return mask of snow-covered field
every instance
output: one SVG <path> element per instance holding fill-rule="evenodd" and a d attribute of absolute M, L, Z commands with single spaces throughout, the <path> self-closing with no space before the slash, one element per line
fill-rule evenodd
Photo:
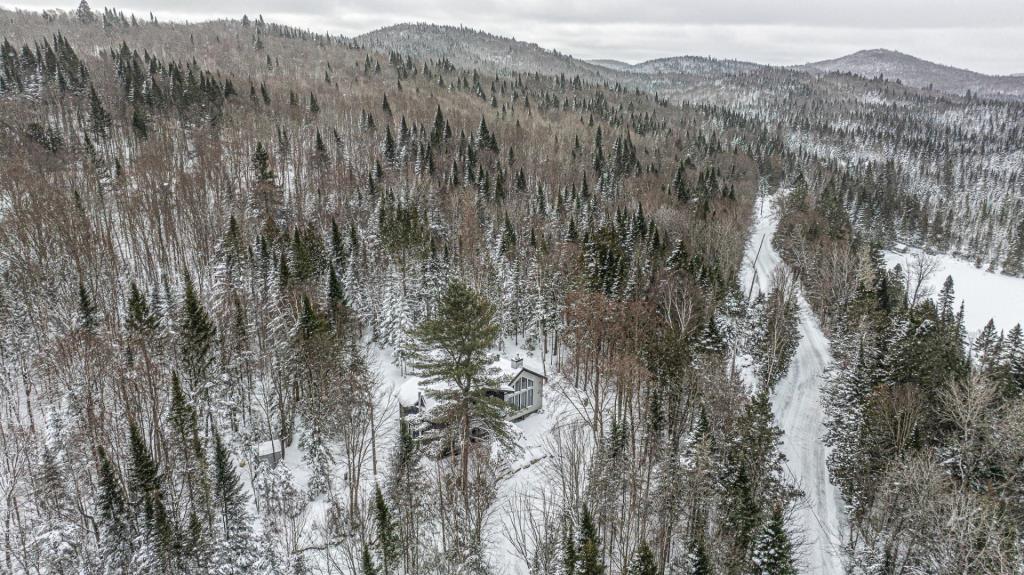
<path fill-rule="evenodd" d="M 971 262 L 948 255 L 934 255 L 938 268 L 928 283 L 933 293 L 937 293 L 948 275 L 953 277 L 957 308 L 961 299 L 965 304 L 965 324 L 970 335 L 976 335 L 990 319 L 994 319 L 996 329 L 1007 331 L 1018 323 L 1024 324 L 1024 278 L 1013 277 L 987 271 L 977 267 Z M 886 251 L 884 255 L 888 266 L 900 264 L 906 269 L 914 256 L 921 252 L 914 247 L 902 252 Z"/>
<path fill-rule="evenodd" d="M 796 524 L 802 532 L 801 558 L 803 566 L 801 572 L 817 574 L 843 574 L 840 551 L 845 527 L 845 513 L 838 489 L 831 483 L 826 463 L 828 451 L 822 442 L 824 421 L 820 400 L 823 371 L 830 360 L 829 345 L 805 299 L 800 294 L 800 343 L 786 377 L 779 382 L 773 398 L 773 411 L 777 422 L 784 432 L 782 451 L 788 460 L 787 466 L 793 480 L 805 493 L 805 499 L 796 511 Z M 773 201 L 761 197 L 755 206 L 755 220 L 741 275 L 742 286 L 747 290 L 753 281 L 755 297 L 760 291 L 767 291 L 773 270 L 784 264 L 770 243 L 777 225 Z"/>

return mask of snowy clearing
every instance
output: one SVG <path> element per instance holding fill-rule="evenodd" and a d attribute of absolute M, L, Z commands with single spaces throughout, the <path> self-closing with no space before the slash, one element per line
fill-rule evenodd
<path fill-rule="evenodd" d="M 991 318 L 997 329 L 1005 331 L 1020 323 L 1024 324 L 1024 278 L 1008 276 L 987 271 L 968 261 L 948 255 L 934 255 L 939 267 L 930 279 L 929 286 L 934 294 L 938 291 L 948 275 L 953 277 L 957 308 L 962 300 L 965 305 L 965 323 L 969 335 L 977 335 Z M 885 251 L 884 255 L 887 263 L 890 267 L 900 263 L 906 270 L 912 257 L 922 251 L 916 248 L 909 248 L 904 251 Z"/>

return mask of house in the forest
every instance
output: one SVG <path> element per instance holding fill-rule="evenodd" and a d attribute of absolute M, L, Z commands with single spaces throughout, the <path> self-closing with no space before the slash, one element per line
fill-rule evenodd
<path fill-rule="evenodd" d="M 284 448 L 283 441 L 277 440 L 269 440 L 256 445 L 256 459 L 257 463 L 264 463 L 268 467 L 275 467 L 280 461 L 284 459 Z"/>
<path fill-rule="evenodd" d="M 501 385 L 495 390 L 509 406 L 507 418 L 511 421 L 517 421 L 543 408 L 543 393 L 546 380 L 543 367 L 519 356 L 514 358 L 500 358 L 489 366 L 489 372 L 501 380 Z M 435 402 L 424 390 L 430 387 L 444 384 L 424 384 L 423 378 L 413 377 L 404 382 L 399 389 L 398 396 L 400 416 L 410 418 L 414 436 L 418 436 L 432 426 L 429 413 Z"/>

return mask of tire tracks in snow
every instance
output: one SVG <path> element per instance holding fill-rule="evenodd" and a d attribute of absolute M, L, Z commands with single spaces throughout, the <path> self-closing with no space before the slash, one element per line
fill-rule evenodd
<path fill-rule="evenodd" d="M 846 522 L 845 513 L 838 489 L 831 483 L 826 463 L 829 449 L 823 444 L 824 416 L 821 404 L 821 389 L 824 371 L 830 360 L 829 343 L 802 294 L 798 292 L 800 341 L 786 376 L 779 382 L 772 399 L 773 412 L 777 423 L 784 432 L 782 450 L 787 459 L 786 468 L 795 484 L 805 493 L 804 499 L 794 511 L 794 523 L 799 531 L 801 572 L 825 575 L 842 575 L 844 571 L 841 560 L 841 549 Z M 751 240 L 748 244 L 741 274 L 742 285 L 755 287 L 754 296 L 767 290 L 773 270 L 785 265 L 771 243 L 777 224 L 774 203 L 762 196 L 756 203 Z"/>

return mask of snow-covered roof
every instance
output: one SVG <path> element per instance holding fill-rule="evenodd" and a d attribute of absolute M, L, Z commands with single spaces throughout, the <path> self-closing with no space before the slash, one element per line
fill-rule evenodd
<path fill-rule="evenodd" d="M 418 403 L 420 396 L 420 383 L 423 379 L 418 377 L 413 377 L 402 383 L 398 388 L 397 397 L 399 404 L 403 407 L 409 407 Z"/>
<path fill-rule="evenodd" d="M 524 358 L 520 357 L 516 358 L 505 356 L 500 356 L 488 366 L 493 369 L 497 369 L 501 375 L 510 381 L 519 374 L 522 369 L 529 371 L 538 375 L 543 376 L 545 372 L 543 366 L 540 362 L 533 358 L 528 357 Z M 513 367 L 515 359 L 521 359 L 521 367 Z"/>
<path fill-rule="evenodd" d="M 277 440 L 270 440 L 258 444 L 256 447 L 258 456 L 268 456 L 283 451 L 281 441 Z"/>

